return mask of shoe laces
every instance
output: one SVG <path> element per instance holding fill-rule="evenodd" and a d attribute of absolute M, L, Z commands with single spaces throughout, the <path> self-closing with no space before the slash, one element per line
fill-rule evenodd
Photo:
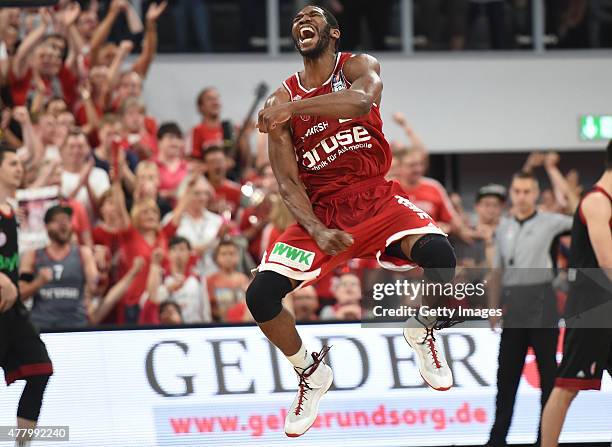
<path fill-rule="evenodd" d="M 308 378 L 315 372 L 317 368 L 329 351 L 331 347 L 325 346 L 320 350 L 322 351 L 312 353 L 313 363 L 306 368 L 302 369 L 303 368 L 294 367 L 294 369 L 298 375 L 299 379 L 298 389 L 298 402 L 294 412 L 296 416 L 300 414 L 303 408 L 303 404 L 308 399 L 306 395 L 307 392 L 312 389 L 308 382 Z"/>
<path fill-rule="evenodd" d="M 434 334 L 434 328 L 425 327 L 426 332 L 424 337 L 420 344 L 427 344 L 428 347 L 433 360 L 433 363 L 436 368 L 439 369 L 441 368 L 441 364 L 439 360 L 438 355 L 436 344 L 435 345 L 436 340 Z"/>

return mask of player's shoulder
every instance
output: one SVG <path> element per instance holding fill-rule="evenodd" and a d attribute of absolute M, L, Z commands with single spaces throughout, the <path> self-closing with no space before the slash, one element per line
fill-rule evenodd
<path fill-rule="evenodd" d="M 601 217 L 609 216 L 612 212 L 612 203 L 607 195 L 600 191 L 595 190 L 587 194 L 583 199 L 580 205 L 583 214 L 588 218 L 591 216 L 603 216 Z"/>
<path fill-rule="evenodd" d="M 366 53 L 361 53 L 357 54 L 349 54 L 343 65 L 343 72 L 349 81 L 360 76 L 365 72 L 374 71 L 378 74 L 380 74 L 380 62 L 373 56 Z"/>
<path fill-rule="evenodd" d="M 268 96 L 265 103 L 265 107 L 270 107 L 281 104 L 286 103 L 291 101 L 291 93 L 288 89 L 284 82 L 283 86 L 278 87 L 273 93 Z"/>

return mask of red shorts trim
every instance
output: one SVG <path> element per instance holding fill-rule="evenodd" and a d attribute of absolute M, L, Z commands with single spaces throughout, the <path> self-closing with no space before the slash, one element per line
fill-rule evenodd
<path fill-rule="evenodd" d="M 591 379 L 569 378 L 557 378 L 555 382 L 555 386 L 561 388 L 573 390 L 601 390 L 601 379 Z"/>
<path fill-rule="evenodd" d="M 5 374 L 5 378 L 7 385 L 9 385 L 17 380 L 27 377 L 31 376 L 46 375 L 53 375 L 53 367 L 51 363 L 38 363 L 36 364 L 28 364 L 20 366 L 17 370 L 11 371 Z"/>

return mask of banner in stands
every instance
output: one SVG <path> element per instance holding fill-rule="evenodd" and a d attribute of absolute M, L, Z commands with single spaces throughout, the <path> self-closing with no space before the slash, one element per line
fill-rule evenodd
<path fill-rule="evenodd" d="M 265 339 L 256 327 L 221 327 L 217 328 L 119 331 L 43 334 L 56 370 L 45 395 L 40 425 L 69 425 L 70 442 L 45 442 L 47 446 L 214 446 L 284 446 L 289 444 L 283 430 L 284 415 L 293 398 L 297 382 L 290 365 Z M 321 403 L 318 420 L 307 434 L 290 442 L 297 446 L 404 446 L 485 444 L 494 416 L 495 384 L 499 335 L 488 329 L 446 329 L 439 333 L 455 378 L 455 385 L 450 391 L 437 392 L 425 386 L 418 372 L 413 352 L 406 344 L 399 329 L 363 328 L 357 324 L 303 325 L 301 332 L 308 346 L 317 349 L 323 344 L 332 345 L 329 361 L 335 372 L 334 386 Z M 562 439 L 566 442 L 610 441 L 612 434 L 612 381 L 606 375 L 602 392 L 582 392 L 570 410 Z M 533 356 L 529 354 L 520 386 L 509 443 L 531 443 L 535 441 L 539 408 L 538 374 Z M 23 381 L 8 387 L 0 384 L 0 425 L 12 425 Z"/>

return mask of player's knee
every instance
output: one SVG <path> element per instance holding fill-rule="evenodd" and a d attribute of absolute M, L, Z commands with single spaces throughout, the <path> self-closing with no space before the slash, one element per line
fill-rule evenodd
<path fill-rule="evenodd" d="M 272 319 L 278 315 L 282 309 L 282 300 L 286 294 L 290 292 L 293 288 L 290 279 L 278 273 L 271 271 L 258 272 L 246 291 L 246 303 L 255 321 L 259 323 L 263 323 Z"/>
<path fill-rule="evenodd" d="M 43 397 L 50 375 L 38 375 L 36 376 L 31 376 L 26 378 L 26 385 L 24 388 L 18 407 L 17 416 L 24 419 L 32 421 L 37 421 L 39 417 L 42 405 Z"/>
<path fill-rule="evenodd" d="M 425 276 L 431 281 L 436 282 L 449 282 L 455 277 L 456 258 L 454 250 L 446 237 L 439 234 L 427 234 L 417 240 L 411 251 L 411 259 L 424 269 Z"/>

